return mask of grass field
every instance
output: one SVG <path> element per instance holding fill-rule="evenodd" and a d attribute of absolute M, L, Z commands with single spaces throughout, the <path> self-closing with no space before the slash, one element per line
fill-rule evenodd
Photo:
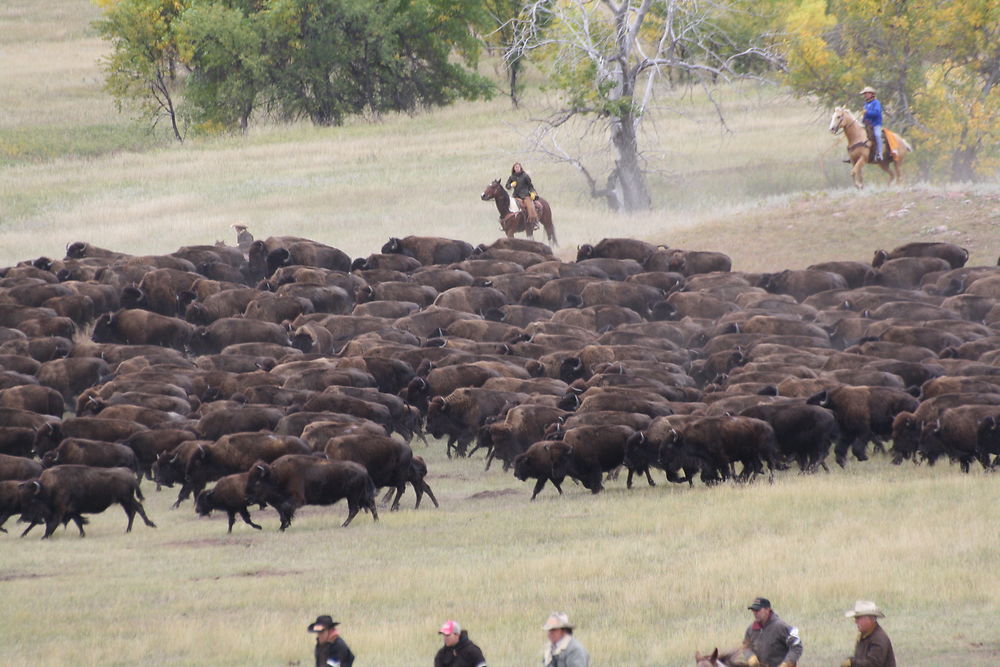
<path fill-rule="evenodd" d="M 412 511 L 412 493 L 400 513 L 383 512 L 378 525 L 363 515 L 341 530 L 345 508 L 305 509 L 285 535 L 278 532 L 275 512 L 254 513 L 262 533 L 238 523 L 227 537 L 224 518 L 197 519 L 189 502 L 172 511 L 173 491 L 147 491 L 147 508 L 158 529 L 137 525 L 131 535 L 123 535 L 125 517 L 118 509 L 93 517 L 85 540 L 60 530 L 50 541 L 2 537 L 4 607 L 0 638 L 6 664 L 293 664 L 309 660 L 310 640 L 304 626 L 319 613 L 333 613 L 363 664 L 400 666 L 430 663 L 437 644 L 436 628 L 447 617 L 461 620 L 494 666 L 535 664 L 543 637 L 539 627 L 550 610 L 567 609 L 596 665 L 684 665 L 696 650 L 737 643 L 751 617 L 744 607 L 756 595 L 768 595 L 781 615 L 800 626 L 806 649 L 802 665 L 836 664 L 852 646 L 854 626 L 841 615 L 857 598 L 875 598 L 889 613 L 884 624 L 895 644 L 900 666 L 995 665 L 1000 659 L 998 557 L 1000 538 L 996 520 L 996 479 L 982 474 L 963 475 L 952 468 L 896 468 L 879 460 L 809 477 L 785 474 L 773 484 L 692 489 L 665 484 L 626 491 L 621 480 L 597 497 L 570 483 L 561 498 L 550 487 L 531 504 L 529 486 L 499 471 L 481 472 L 482 460 L 447 461 L 436 443 L 428 449 L 431 482 L 443 506 Z"/>
<path fill-rule="evenodd" d="M 691 665 L 694 652 L 737 643 L 750 619 L 748 600 L 764 594 L 786 619 L 799 625 L 806 649 L 801 666 L 838 664 L 852 646 L 855 628 L 841 614 L 861 597 L 882 605 L 901 667 L 1000 665 L 1000 493 L 995 476 L 948 467 L 894 467 L 881 460 L 807 477 L 784 473 L 774 485 L 634 488 L 613 481 L 599 497 L 569 483 L 561 498 L 550 487 L 532 504 L 529 486 L 496 469 L 484 474 L 481 460 L 447 460 L 440 442 L 414 448 L 427 458 L 441 508 L 408 509 L 339 529 L 345 508 L 305 509 L 284 535 L 272 510 L 257 514 L 262 533 L 238 523 L 227 537 L 224 518 L 198 519 L 190 506 L 169 510 L 175 493 L 146 487 L 148 513 L 160 526 L 123 535 L 124 516 L 117 508 L 91 519 L 86 540 L 59 530 L 52 540 L 0 535 L 0 663 L 14 665 L 102 664 L 310 665 L 312 645 L 304 626 L 320 613 L 333 613 L 362 664 L 393 667 L 429 664 L 440 642 L 435 630 L 446 617 L 462 621 L 494 667 L 539 664 L 544 617 L 555 608 L 569 612 L 596 665 Z M 680 247 L 726 251 L 742 271 L 796 268 L 831 259 L 870 260 L 873 250 L 913 240 L 953 240 L 971 249 L 971 264 L 994 264 L 1000 251 L 1000 188 L 996 183 L 942 187 L 919 184 L 888 192 L 875 169 L 865 174 L 874 187 L 856 194 L 840 159 L 845 145 L 826 131 L 827 114 L 772 88 L 748 87 L 723 91 L 732 134 L 721 133 L 703 99 L 649 119 L 646 144 L 655 156 L 654 211 L 633 217 L 613 216 L 583 194 L 582 181 L 570 168 L 524 152 L 524 139 L 547 102 L 541 92 L 528 93 L 525 109 L 513 112 L 503 99 L 334 128 L 257 126 L 246 137 L 194 138 L 179 146 L 130 123 L 101 91 L 97 60 L 105 50 L 88 25 L 98 11 L 85 0 L 5 0 L 0 15 L 0 266 L 42 255 L 62 257 L 66 243 L 81 240 L 135 253 L 167 253 L 183 245 L 234 239 L 228 225 L 242 220 L 259 239 L 274 234 L 306 235 L 359 255 L 375 252 L 388 237 L 424 233 L 488 243 L 498 235 L 494 207 L 478 199 L 483 187 L 521 158 L 553 208 L 563 256 L 605 236 L 635 236 Z"/>

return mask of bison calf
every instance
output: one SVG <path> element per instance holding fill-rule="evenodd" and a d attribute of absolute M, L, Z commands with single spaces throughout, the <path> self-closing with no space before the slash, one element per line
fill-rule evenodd
<path fill-rule="evenodd" d="M 243 521 L 254 529 L 261 530 L 261 526 L 251 520 L 248 510 L 249 503 L 246 496 L 247 482 L 250 474 L 246 472 L 226 476 L 220 479 L 213 488 L 201 491 L 196 498 L 195 509 L 199 516 L 209 516 L 213 510 L 225 511 L 228 516 L 228 533 L 231 534 L 235 519 L 235 515 L 239 514 Z"/>

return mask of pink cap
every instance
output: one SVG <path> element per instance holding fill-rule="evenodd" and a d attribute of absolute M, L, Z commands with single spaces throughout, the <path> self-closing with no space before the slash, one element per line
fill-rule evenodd
<path fill-rule="evenodd" d="M 448 635 L 455 634 L 459 634 L 461 630 L 460 625 L 456 621 L 452 620 L 448 620 L 443 624 L 439 630 L 439 634 Z"/>

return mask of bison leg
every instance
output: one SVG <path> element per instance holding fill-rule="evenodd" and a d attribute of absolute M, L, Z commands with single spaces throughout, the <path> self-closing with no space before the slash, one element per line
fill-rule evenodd
<path fill-rule="evenodd" d="M 50 518 L 46 522 L 46 529 L 41 539 L 48 539 L 54 532 L 56 528 L 62 521 L 62 516 L 55 516 Z M 82 525 L 78 524 L 78 526 L 81 532 L 81 538 L 83 535 L 83 530 Z M 25 532 L 25 535 L 29 529 L 30 531 L 31 525 Z"/>
<path fill-rule="evenodd" d="M 142 503 L 136 500 L 131 500 L 134 512 L 137 512 L 144 522 L 148 527 L 156 528 L 156 524 L 149 519 L 144 510 Z"/>
<path fill-rule="evenodd" d="M 248 511 L 245 507 L 239 513 L 242 520 L 253 528 L 261 531 L 262 527 L 252 521 Z M 230 526 L 230 533 L 231 531 L 232 523 Z"/>
<path fill-rule="evenodd" d="M 645 467 L 643 470 L 649 486 L 654 487 L 656 486 L 655 481 L 651 478 L 651 473 L 648 467 Z"/>
<path fill-rule="evenodd" d="M 427 493 L 436 508 L 439 508 L 439 504 L 434 495 L 432 490 L 425 480 L 421 480 L 422 490 Z M 419 506 L 419 497 L 416 505 Z"/>
<path fill-rule="evenodd" d="M 232 530 L 235 520 L 235 512 L 231 511 L 232 510 L 227 510 L 228 523 L 228 527 L 227 534 L 231 534 Z"/>
<path fill-rule="evenodd" d="M 396 495 L 391 507 L 389 511 L 397 511 L 399 508 L 400 500 L 405 491 L 405 486 L 406 482 L 404 480 L 400 485 L 396 487 Z"/>
<path fill-rule="evenodd" d="M 533 501 L 537 496 L 544 486 L 548 478 L 542 477 L 537 480 L 533 490 L 533 493 L 530 500 Z M 553 482 L 560 494 L 562 493 L 557 483 Z"/>
<path fill-rule="evenodd" d="M 346 528 L 352 521 L 359 512 L 361 508 L 353 502 L 349 502 L 349 513 L 347 519 L 343 522 L 342 527 Z"/>

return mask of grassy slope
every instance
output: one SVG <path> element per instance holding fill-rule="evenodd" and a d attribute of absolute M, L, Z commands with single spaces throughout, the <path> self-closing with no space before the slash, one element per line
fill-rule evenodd
<path fill-rule="evenodd" d="M 262 534 L 239 523 L 227 538 L 222 518 L 196 519 L 189 505 L 171 512 L 172 492 L 148 492 L 147 508 L 160 527 L 122 536 L 123 517 L 117 509 L 93 518 L 86 541 L 61 531 L 51 542 L 0 537 L 0 654 L 6 664 L 294 664 L 312 655 L 303 623 L 328 610 L 344 620 L 344 634 L 367 665 L 428 664 L 437 646 L 436 625 L 447 616 L 463 620 L 495 666 L 535 663 L 545 615 L 553 609 L 568 609 L 598 665 L 687 665 L 694 650 L 737 642 L 749 618 L 746 601 L 767 594 L 784 616 L 800 625 L 807 649 L 803 665 L 835 664 L 850 648 L 854 629 L 840 614 L 858 598 L 874 598 L 887 609 L 900 665 L 996 665 L 999 648 L 997 571 L 1000 537 L 995 518 L 996 479 L 949 468 L 894 468 L 878 461 L 808 478 L 784 474 L 774 486 L 633 489 L 615 481 L 597 498 L 568 483 L 564 498 L 547 489 L 536 503 L 528 503 L 529 488 L 498 470 L 483 474 L 480 461 L 448 461 L 434 442 L 426 454 L 442 508 L 386 514 L 376 526 L 365 516 L 341 531 L 343 508 L 304 510 L 288 534 L 278 534 L 274 512 L 259 513 Z M 0 265 L 44 254 L 59 257 L 66 242 L 82 239 L 134 252 L 167 252 L 181 245 L 230 237 L 229 223 L 245 220 L 257 235 L 297 233 L 339 245 L 355 255 L 374 251 L 388 235 L 435 234 L 488 242 L 497 234 L 492 206 L 478 201 L 478 192 L 522 154 L 521 136 L 544 107 L 541 95 L 529 98 L 530 110 L 512 114 L 502 100 L 336 128 L 258 128 L 248 137 L 163 143 L 128 124 L 99 91 L 99 43 L 87 25 L 97 12 L 83 0 L 12 0 L 0 6 L 0 44 L 5 66 L 0 79 Z M 652 183 L 659 208 L 632 218 L 610 216 L 579 193 L 580 179 L 566 167 L 523 158 L 554 208 L 564 252 L 609 235 L 639 236 L 674 246 L 727 251 L 743 270 L 797 267 L 832 258 L 870 259 L 872 250 L 910 240 L 953 239 L 971 248 L 974 263 L 993 263 L 1000 249 L 997 188 L 850 191 L 838 144 L 825 133 L 825 118 L 777 93 L 752 89 L 727 93 L 734 134 L 721 136 L 698 99 L 683 117 L 663 115 L 649 126 L 649 145 L 663 155 Z"/>

